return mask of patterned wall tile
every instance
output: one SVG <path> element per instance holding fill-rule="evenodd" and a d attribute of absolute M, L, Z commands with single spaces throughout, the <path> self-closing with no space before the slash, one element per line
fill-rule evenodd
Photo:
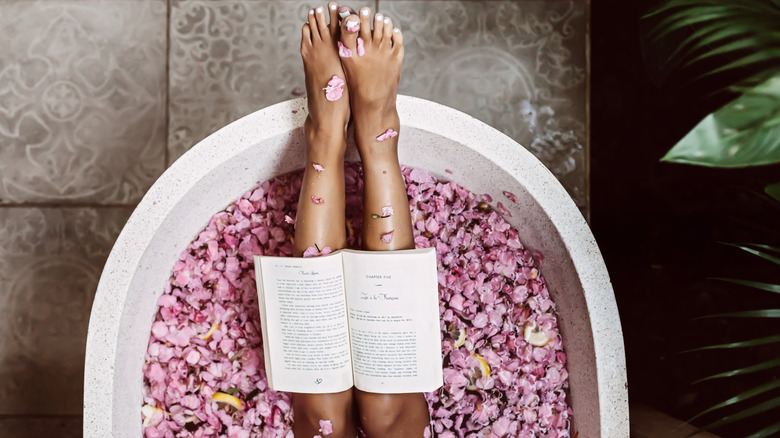
<path fill-rule="evenodd" d="M 0 418 L 0 437 L 7 438 L 80 438 L 83 434 L 83 425 L 81 417 L 11 417 L 7 418 Z"/>
<path fill-rule="evenodd" d="M 84 356 L 89 315 L 100 274 L 109 251 L 130 213 L 130 208 L 0 208 L 0 307 L 2 314 L 0 321 L 0 415 L 20 414 L 31 415 L 81 415 Z"/>
<path fill-rule="evenodd" d="M 496 1 L 416 1 L 380 0 L 379 7 L 404 31 L 405 47 L 405 62 L 400 92 L 438 102 L 465 112 L 508 134 L 539 157 L 561 181 L 580 206 L 587 205 L 586 166 L 587 161 L 585 120 L 586 100 L 586 3 L 581 1 L 556 0 Z"/>
<path fill-rule="evenodd" d="M 327 0 L 265 0 L 253 1 L 231 0 L 171 0 L 170 95 L 169 162 L 173 161 L 196 143 L 226 124 L 258 109 L 305 94 L 303 67 L 299 52 L 301 28 L 311 7 L 325 4 Z"/>
<path fill-rule="evenodd" d="M 165 168 L 166 0 L 111 1 L 99 0 L 3 0 L 0 6 L 0 121 L 0 203 L 51 202 L 135 203 Z"/>

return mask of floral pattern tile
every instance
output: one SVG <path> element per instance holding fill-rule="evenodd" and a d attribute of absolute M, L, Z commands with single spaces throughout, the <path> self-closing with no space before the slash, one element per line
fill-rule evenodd
<path fill-rule="evenodd" d="M 116 204 L 137 202 L 165 167 L 165 106 L 166 0 L 109 1 L 103 0 L 3 0 L 0 6 L 0 129 L 0 203 L 59 202 Z"/>
<path fill-rule="evenodd" d="M 502 131 L 533 152 L 561 181 L 580 207 L 587 205 L 586 91 L 586 2 L 559 0 L 551 1 L 413 1 L 379 0 L 379 11 L 385 13 L 404 31 L 405 59 L 400 92 L 438 102 L 465 112 Z"/>
<path fill-rule="evenodd" d="M 83 427 L 83 423 L 81 417 L 74 417 L 20 417 L 0 418 L 0 435 L 4 438 L 78 438 L 82 437 Z"/>
<path fill-rule="evenodd" d="M 170 95 L 169 162 L 173 161 L 200 140 L 226 124 L 258 109 L 305 94 L 303 69 L 299 53 L 301 29 L 308 11 L 316 2 L 305 0 L 274 1 L 208 0 L 171 0 Z"/>
<path fill-rule="evenodd" d="M 0 208 L 0 307 L 2 314 L 0 321 L 0 415 L 80 415 L 82 411 L 84 354 L 90 310 L 103 264 L 116 238 L 131 212 L 129 208 L 104 207 L 100 208 Z"/>

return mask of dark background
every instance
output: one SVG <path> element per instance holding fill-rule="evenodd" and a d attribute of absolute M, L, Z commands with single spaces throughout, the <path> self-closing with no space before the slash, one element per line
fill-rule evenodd
<path fill-rule="evenodd" d="M 594 0 L 591 11 L 592 46 L 591 135 L 591 225 L 608 267 L 617 299 L 625 341 L 631 404 L 644 403 L 683 420 L 737 393 L 779 376 L 777 370 L 741 377 L 691 384 L 697 379 L 780 356 L 777 345 L 720 352 L 681 353 L 684 349 L 753 338 L 778 333 L 776 319 L 716 319 L 692 320 L 699 316 L 720 312 L 765 308 L 780 308 L 780 297 L 771 293 L 711 280 L 707 277 L 725 277 L 780 282 L 776 265 L 717 242 L 780 244 L 780 204 L 770 202 L 763 192 L 765 184 L 780 181 L 780 166 L 727 170 L 659 162 L 660 158 L 703 117 L 723 103 L 725 97 L 701 98 L 714 84 L 680 85 L 680 80 L 654 85 L 643 59 L 639 18 L 651 4 L 646 1 Z M 715 431 L 723 436 L 744 436 L 778 420 L 775 413 Z M 704 418 L 703 425 L 720 417 L 711 415 Z M 759 396 L 747 405 L 767 399 Z"/>

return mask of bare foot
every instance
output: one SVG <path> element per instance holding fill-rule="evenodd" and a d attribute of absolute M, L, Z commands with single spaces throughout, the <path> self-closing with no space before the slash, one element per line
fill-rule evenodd
<path fill-rule="evenodd" d="M 326 8 L 320 6 L 309 11 L 308 21 L 302 28 L 301 53 L 304 66 L 309 112 L 305 128 L 310 145 L 313 136 L 318 137 L 319 142 L 338 143 L 344 147 L 345 132 L 350 115 L 349 94 L 345 81 L 346 77 L 339 58 L 337 44 L 340 31 L 339 27 L 338 6 L 335 2 L 330 2 Z"/>
<path fill-rule="evenodd" d="M 341 20 L 341 49 L 339 53 L 346 73 L 355 127 L 356 140 L 364 165 L 369 158 L 377 157 L 375 153 L 387 152 L 397 155 L 397 139 L 393 137 L 399 132 L 400 128 L 396 107 L 396 99 L 404 53 L 402 35 L 399 29 L 394 28 L 391 20 L 378 13 L 372 18 L 370 9 L 366 7 L 361 9 L 357 15 L 352 14 Z"/>

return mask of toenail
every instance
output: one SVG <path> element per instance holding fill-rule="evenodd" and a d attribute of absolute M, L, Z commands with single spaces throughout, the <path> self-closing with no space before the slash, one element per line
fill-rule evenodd
<path fill-rule="evenodd" d="M 376 14 L 376 21 L 382 21 L 383 16 L 381 15 L 383 14 Z"/>
<path fill-rule="evenodd" d="M 313 15 L 314 14 L 314 10 L 310 10 L 309 13 L 309 15 Z"/>
<path fill-rule="evenodd" d="M 390 19 L 389 18 L 385 18 L 384 21 L 385 24 L 389 24 L 390 23 Z"/>
<path fill-rule="evenodd" d="M 318 7 L 317 10 L 318 13 L 322 13 L 323 12 L 323 8 L 322 7 Z"/>
<path fill-rule="evenodd" d="M 332 4 L 328 7 L 330 7 L 330 9 L 335 11 L 337 9 L 337 5 L 336 4 Z"/>
<path fill-rule="evenodd" d="M 347 31 L 351 32 L 355 32 L 357 31 L 359 26 L 359 22 L 356 20 L 348 20 L 346 23 L 346 27 Z"/>
<path fill-rule="evenodd" d="M 401 31 L 400 30 L 399 28 L 394 28 L 393 32 L 397 33 Z"/>
<path fill-rule="evenodd" d="M 362 10 L 361 12 L 363 16 L 368 16 L 369 14 L 369 10 L 367 9 Z"/>
<path fill-rule="evenodd" d="M 350 12 L 348 11 L 342 11 L 341 13 L 340 11 L 338 15 L 343 19 L 349 16 L 350 14 Z"/>

